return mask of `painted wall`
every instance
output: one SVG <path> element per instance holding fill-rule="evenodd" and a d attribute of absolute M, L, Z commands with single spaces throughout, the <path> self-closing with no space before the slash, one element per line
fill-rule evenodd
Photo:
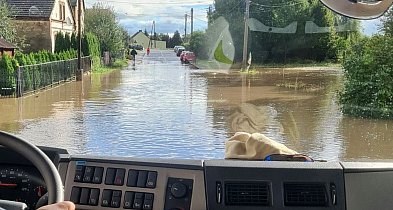
<path fill-rule="evenodd" d="M 143 33 L 141 32 L 139 33 L 131 39 L 131 44 L 134 45 L 140 45 L 144 47 L 145 49 L 149 47 L 150 39 Z M 151 48 L 162 49 L 166 49 L 166 42 L 164 41 L 156 41 L 152 40 L 152 43 L 151 43 L 153 47 Z"/>
<path fill-rule="evenodd" d="M 51 51 L 52 49 L 52 43 L 50 33 L 51 33 L 50 22 L 48 21 L 25 20 L 14 20 L 14 24 L 17 26 L 16 28 L 18 35 L 23 37 L 25 38 L 25 42 L 28 46 L 22 49 L 26 52 L 35 52 L 41 50 L 46 50 Z"/>
<path fill-rule="evenodd" d="M 52 47 L 51 51 L 54 51 L 55 45 L 55 38 L 56 34 L 60 32 L 64 33 L 68 33 L 70 34 L 74 32 L 74 24 L 75 24 L 72 11 L 70 8 L 69 1 L 67 0 L 56 0 L 55 3 L 51 16 L 51 42 Z M 65 18 L 61 19 L 60 9 L 60 5 L 64 5 L 65 12 L 64 17 Z"/>
<path fill-rule="evenodd" d="M 134 45 L 140 45 L 144 47 L 145 49 L 148 48 L 149 43 L 150 39 L 144 34 L 142 33 L 138 33 L 136 36 L 131 39 L 131 44 Z"/>

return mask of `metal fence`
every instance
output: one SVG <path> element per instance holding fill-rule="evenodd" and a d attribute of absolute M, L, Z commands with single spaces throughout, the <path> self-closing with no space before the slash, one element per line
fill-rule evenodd
<path fill-rule="evenodd" d="M 64 82 L 71 81 L 75 79 L 78 66 L 78 59 L 73 59 L 69 60 L 58 61 L 34 65 L 24 66 L 19 67 L 15 72 L 15 79 L 11 78 L 7 78 L 0 80 L 0 95 L 12 97 L 13 96 L 20 97 L 27 93 L 28 93 L 54 86 Z M 82 57 L 82 67 L 84 72 L 91 71 L 92 64 L 90 57 Z M 13 84 L 10 88 L 9 84 Z M 8 85 L 3 85 L 7 82 Z M 9 82 L 10 79 L 14 81 Z"/>

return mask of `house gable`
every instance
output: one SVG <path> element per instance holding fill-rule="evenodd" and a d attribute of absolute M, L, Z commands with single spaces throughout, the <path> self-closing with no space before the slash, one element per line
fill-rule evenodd
<path fill-rule="evenodd" d="M 73 26 L 75 23 L 75 21 L 70 2 L 69 0 L 54 0 L 55 3 L 54 4 L 50 17 L 52 21 L 58 21 L 63 22 L 68 26 Z"/>

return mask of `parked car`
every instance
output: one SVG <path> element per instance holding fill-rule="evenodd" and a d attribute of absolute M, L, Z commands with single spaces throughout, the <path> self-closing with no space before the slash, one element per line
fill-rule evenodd
<path fill-rule="evenodd" d="M 133 49 L 143 51 L 144 49 L 145 48 L 141 45 L 132 45 L 131 44 L 130 49 Z"/>
<path fill-rule="evenodd" d="M 183 64 L 183 58 L 188 51 L 183 51 L 180 55 L 180 60 Z"/>
<path fill-rule="evenodd" d="M 183 51 L 181 58 L 181 62 L 184 63 L 192 63 L 196 61 L 196 56 L 194 52 L 185 51 L 187 52 L 184 53 Z"/>
<path fill-rule="evenodd" d="M 183 46 L 175 46 L 174 48 L 174 52 L 177 53 L 178 48 Z"/>
<path fill-rule="evenodd" d="M 180 56 L 183 51 L 185 51 L 185 48 L 179 48 L 177 51 L 177 56 L 180 57 Z"/>

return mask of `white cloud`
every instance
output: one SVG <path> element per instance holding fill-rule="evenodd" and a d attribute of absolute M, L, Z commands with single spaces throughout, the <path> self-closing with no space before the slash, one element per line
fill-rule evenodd
<path fill-rule="evenodd" d="M 124 0 L 86 0 L 87 9 L 96 3 L 103 3 L 113 7 L 118 17 L 121 24 L 132 34 L 139 30 L 143 30 L 146 28 L 150 33 L 152 22 L 156 20 L 156 31 L 159 33 L 172 33 L 177 30 L 183 34 L 184 32 L 184 17 L 186 13 L 190 14 L 191 8 L 194 8 L 194 26 L 195 30 L 204 30 L 207 26 L 207 21 L 206 12 L 208 8 L 213 2 L 213 0 L 154 0 L 148 1 L 138 0 L 134 1 Z M 190 21 L 188 21 L 188 31 L 190 31 Z"/>

